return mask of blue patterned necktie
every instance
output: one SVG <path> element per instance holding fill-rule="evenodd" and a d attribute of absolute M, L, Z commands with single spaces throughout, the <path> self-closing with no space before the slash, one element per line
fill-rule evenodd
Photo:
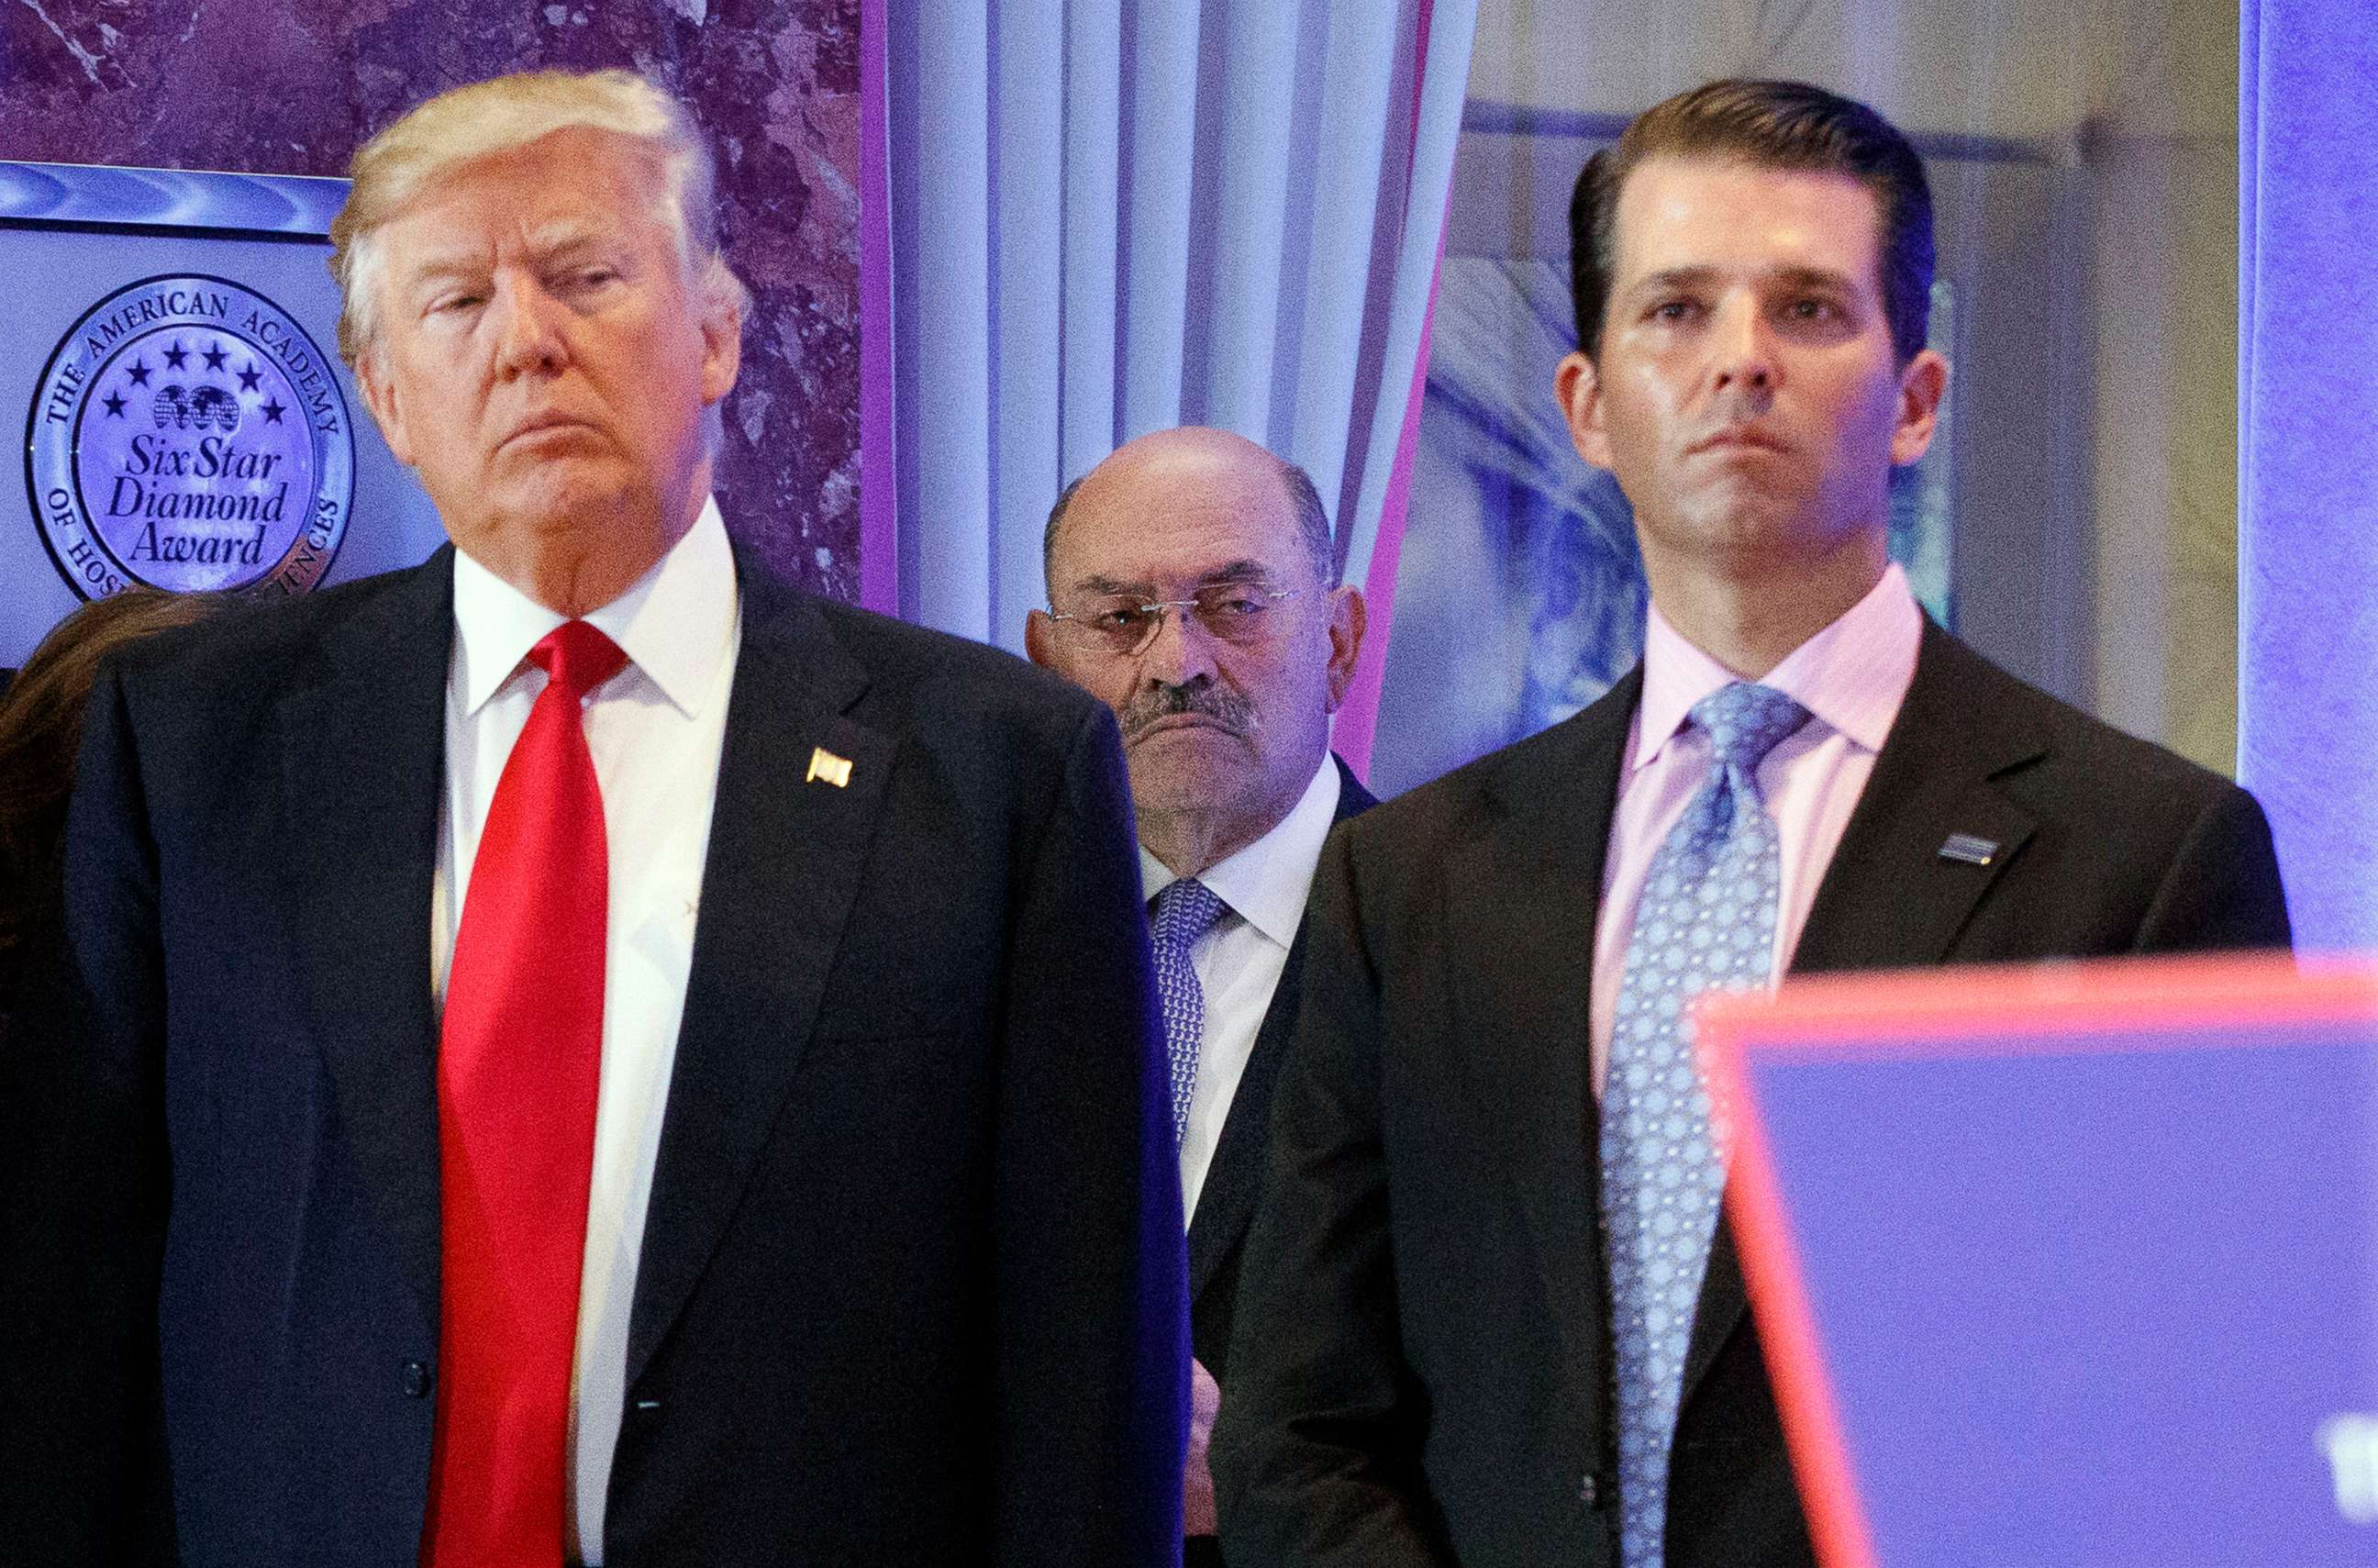
<path fill-rule="evenodd" d="M 1194 877 L 1183 877 L 1168 885 L 1156 897 L 1152 937 L 1156 974 L 1163 1016 L 1176 1150 L 1183 1139 L 1197 1075 L 1205 1007 L 1204 992 L 1191 963 L 1191 948 L 1216 923 L 1227 908 L 1218 895 Z"/>
<path fill-rule="evenodd" d="M 1754 777 L 1761 758 L 1809 718 L 1798 702 L 1770 687 L 1736 681 L 1701 700 L 1689 717 L 1711 738 L 1711 771 L 1652 859 L 1642 888 L 1625 962 L 1602 1102 L 1600 1150 L 1617 1375 L 1622 1564 L 1627 1568 L 1660 1568 L 1663 1562 L 1668 1466 L 1682 1387 L 1683 1366 L 1724 1182 L 1710 1100 L 1694 1064 L 1685 1007 L 1709 989 L 1756 989 L 1771 975 L 1780 882 L 1779 838 Z"/>

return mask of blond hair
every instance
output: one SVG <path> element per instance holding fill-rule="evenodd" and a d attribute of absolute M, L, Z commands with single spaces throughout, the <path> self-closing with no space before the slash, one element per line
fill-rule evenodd
<path fill-rule="evenodd" d="M 583 127 L 613 132 L 643 143 L 659 157 L 663 178 L 660 217 L 671 230 L 687 283 L 714 305 L 731 305 L 740 320 L 750 316 L 750 294 L 719 251 L 714 206 L 715 166 L 708 144 L 683 102 L 633 72 L 615 69 L 588 73 L 541 71 L 510 75 L 456 88 L 422 103 L 366 142 L 350 162 L 350 197 L 331 226 L 330 267 L 342 292 L 338 340 L 342 357 L 353 368 L 377 338 L 381 256 L 377 232 L 398 216 L 438 176 L 462 163 L 522 147 L 558 130 Z"/>

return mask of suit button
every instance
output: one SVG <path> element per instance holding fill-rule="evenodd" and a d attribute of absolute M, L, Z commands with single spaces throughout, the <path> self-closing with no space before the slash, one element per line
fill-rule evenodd
<path fill-rule="evenodd" d="M 1579 1492 L 1579 1500 L 1591 1509 L 1598 1504 L 1599 1490 L 1596 1478 L 1590 1474 L 1582 1478 Z"/>
<path fill-rule="evenodd" d="M 404 1363 L 402 1371 L 402 1384 L 403 1392 L 408 1397 L 417 1399 L 426 1396 L 432 1385 L 430 1369 L 426 1364 L 418 1360 L 410 1360 Z"/>

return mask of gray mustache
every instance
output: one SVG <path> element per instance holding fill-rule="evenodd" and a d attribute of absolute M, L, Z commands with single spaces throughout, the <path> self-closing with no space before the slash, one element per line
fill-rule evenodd
<path fill-rule="evenodd" d="M 1243 732 L 1254 728 L 1255 717 L 1251 704 L 1236 693 L 1218 685 L 1160 685 L 1135 697 L 1121 715 L 1120 727 L 1126 741 L 1153 722 L 1165 718 L 1192 715 L 1211 718 L 1230 729 Z"/>

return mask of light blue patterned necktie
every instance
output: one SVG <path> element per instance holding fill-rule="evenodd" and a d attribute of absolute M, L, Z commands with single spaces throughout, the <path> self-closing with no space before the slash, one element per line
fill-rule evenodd
<path fill-rule="evenodd" d="M 1663 1568 L 1669 1460 L 1690 1332 L 1722 1197 L 1724 1167 L 1712 1135 L 1711 1102 L 1694 1064 L 1685 1007 L 1706 990 L 1760 987 L 1771 974 L 1780 884 L 1778 836 L 1759 790 L 1755 771 L 1767 752 L 1808 720 L 1808 711 L 1781 691 L 1736 681 L 1697 703 L 1689 717 L 1710 737 L 1712 768 L 1651 862 L 1638 905 L 1615 1013 L 1602 1104 L 1600 1152 L 1617 1374 L 1622 1563 L 1625 1568 Z"/>
<path fill-rule="evenodd" d="M 1197 1075 L 1205 1009 L 1205 995 L 1191 962 L 1191 948 L 1219 920 L 1227 908 L 1219 897 L 1194 877 L 1181 877 L 1157 894 L 1151 941 L 1165 1032 L 1176 1151 L 1183 1140 Z"/>

